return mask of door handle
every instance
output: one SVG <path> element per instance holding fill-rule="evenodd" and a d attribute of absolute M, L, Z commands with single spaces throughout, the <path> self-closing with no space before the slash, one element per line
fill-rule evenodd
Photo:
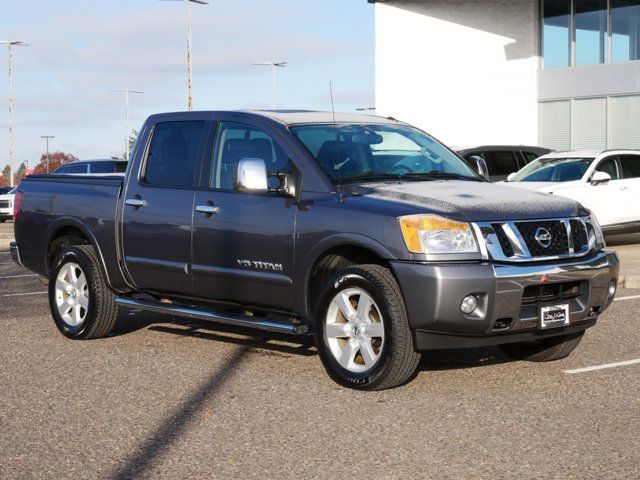
<path fill-rule="evenodd" d="M 213 205 L 197 205 L 195 209 L 197 212 L 205 214 L 206 216 L 210 216 L 216 214 L 220 211 L 220 208 Z"/>
<path fill-rule="evenodd" d="M 144 206 L 147 204 L 146 203 L 143 199 L 139 198 L 130 198 L 125 200 L 126 205 L 131 206 L 135 208 L 139 208 Z"/>

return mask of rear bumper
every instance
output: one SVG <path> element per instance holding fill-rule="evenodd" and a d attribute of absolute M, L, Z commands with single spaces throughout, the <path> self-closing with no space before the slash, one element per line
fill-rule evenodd
<path fill-rule="evenodd" d="M 17 243 L 11 241 L 10 246 L 10 253 L 12 260 L 16 263 L 21 266 L 23 266 L 20 255 L 19 249 Z"/>
<path fill-rule="evenodd" d="M 522 341 L 580 331 L 594 325 L 597 318 L 611 303 L 617 285 L 619 262 L 615 253 L 600 252 L 591 257 L 549 264 L 520 265 L 492 264 L 456 264 L 440 265 L 396 262 L 392 264 L 403 293 L 411 328 L 414 332 L 416 349 L 472 347 Z M 539 330 L 539 306 L 551 303 L 542 301 L 523 303 L 523 296 L 528 286 L 576 283 L 580 285 L 579 292 L 568 301 L 570 308 L 570 326 L 545 330 Z M 461 302 L 468 295 L 475 295 L 479 302 L 478 310 L 466 316 L 460 309 Z"/>

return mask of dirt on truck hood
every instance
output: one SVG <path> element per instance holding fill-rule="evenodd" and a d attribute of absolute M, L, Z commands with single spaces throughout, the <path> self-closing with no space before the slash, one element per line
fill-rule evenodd
<path fill-rule="evenodd" d="M 343 192 L 382 200 L 398 202 L 424 208 L 427 212 L 465 221 L 498 221 L 539 219 L 569 217 L 588 214 L 586 210 L 578 203 L 572 200 L 548 194 L 485 182 L 450 180 L 440 181 L 364 184 L 345 186 Z"/>

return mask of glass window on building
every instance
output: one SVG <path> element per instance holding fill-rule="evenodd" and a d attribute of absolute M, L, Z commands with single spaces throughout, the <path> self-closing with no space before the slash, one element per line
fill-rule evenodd
<path fill-rule="evenodd" d="M 612 41 L 612 61 L 617 62 L 640 60 L 640 0 L 611 0 L 611 19 Z"/>
<path fill-rule="evenodd" d="M 607 0 L 575 0 L 575 16 L 574 20 L 575 30 L 575 64 L 579 66 L 603 63 L 606 61 L 607 43 Z"/>
<path fill-rule="evenodd" d="M 569 67 L 570 63 L 570 48 L 571 0 L 543 0 L 543 50 L 544 64 L 545 68 Z"/>

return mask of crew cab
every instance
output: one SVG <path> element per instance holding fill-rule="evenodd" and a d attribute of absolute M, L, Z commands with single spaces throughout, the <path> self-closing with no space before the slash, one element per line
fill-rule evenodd
<path fill-rule="evenodd" d="M 366 391 L 395 387 L 412 379 L 423 350 L 497 345 L 510 357 L 535 361 L 555 360 L 567 356 L 613 300 L 617 288 L 618 258 L 605 250 L 602 232 L 588 210 L 570 199 L 488 183 L 448 148 L 423 131 L 396 120 L 372 116 L 306 111 L 248 111 L 244 112 L 193 112 L 152 115 L 143 126 L 125 176 L 33 175 L 21 182 L 16 198 L 15 243 L 10 246 L 14 260 L 48 279 L 50 309 L 58 330 L 72 340 L 106 337 L 115 324 L 119 308 L 131 308 L 297 335 L 314 335 L 320 357 L 329 375 L 341 385 Z"/>

